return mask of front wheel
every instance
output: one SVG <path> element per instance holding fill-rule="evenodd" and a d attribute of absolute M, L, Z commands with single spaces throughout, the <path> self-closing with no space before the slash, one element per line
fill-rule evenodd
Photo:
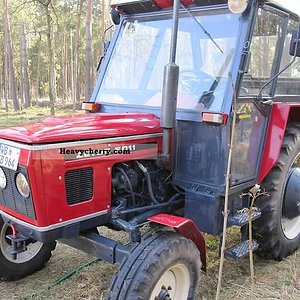
<path fill-rule="evenodd" d="M 113 300 L 142 300 L 146 299 L 153 300 L 191 300 L 196 298 L 197 287 L 199 279 L 201 267 L 200 253 L 193 242 L 173 232 L 160 232 L 146 237 L 127 259 L 123 262 L 117 275 L 113 280 L 111 287 L 111 291 L 106 299 Z"/>
<path fill-rule="evenodd" d="M 18 254 L 16 259 L 14 259 L 9 252 L 9 248 L 11 244 L 10 240 L 5 236 L 12 234 L 11 228 L 3 222 L 3 220 L 0 215 L 0 279 L 8 281 L 17 280 L 33 273 L 37 271 L 42 269 L 51 256 L 51 252 L 55 249 L 56 242 L 46 243 L 46 244 L 36 241 L 31 241 L 26 244 L 27 250 L 23 252 Z"/>

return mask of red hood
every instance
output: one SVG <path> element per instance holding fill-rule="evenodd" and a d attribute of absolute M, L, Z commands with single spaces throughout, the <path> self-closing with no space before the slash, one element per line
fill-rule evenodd
<path fill-rule="evenodd" d="M 48 143 L 68 141 L 104 138 L 123 136 L 145 134 L 161 132 L 160 121 L 154 114 L 146 113 L 130 113 L 112 114 L 98 113 L 96 114 L 91 114 L 79 115 L 71 117 L 49 117 L 39 123 L 29 124 L 16 127 L 7 128 L 0 130 L 0 138 L 31 144 Z"/>

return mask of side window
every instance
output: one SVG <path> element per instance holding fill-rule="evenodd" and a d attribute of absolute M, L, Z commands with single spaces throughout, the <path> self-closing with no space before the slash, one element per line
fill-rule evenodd
<path fill-rule="evenodd" d="M 231 184 L 234 185 L 253 179 L 256 174 L 260 157 L 260 152 L 263 138 L 262 140 L 266 120 L 254 103 L 250 102 L 246 102 L 244 103 L 239 103 L 237 109 L 237 120 L 235 136 L 234 140 L 233 157 L 237 158 L 232 161 L 231 171 L 232 175 L 231 180 Z"/>
<path fill-rule="evenodd" d="M 296 61 L 286 70 L 279 76 L 277 83 L 276 91 L 276 95 L 300 95 L 300 87 L 299 83 L 300 73 L 300 58 L 296 58 Z M 283 52 L 280 69 L 283 69 L 292 61 L 293 57 L 289 53 L 290 44 L 292 35 L 292 31 L 298 28 L 299 24 L 293 20 L 289 20 L 288 30 L 285 39 L 284 49 Z"/>
<path fill-rule="evenodd" d="M 279 39 L 282 35 L 284 23 L 284 18 L 272 11 L 267 9 L 259 9 L 250 49 L 251 53 L 251 59 L 249 71 L 244 77 L 240 94 L 243 95 L 257 95 L 263 85 L 270 79 L 273 74 L 273 66 L 276 61 L 277 47 Z M 262 93 L 269 95 L 270 87 L 269 85 Z"/>

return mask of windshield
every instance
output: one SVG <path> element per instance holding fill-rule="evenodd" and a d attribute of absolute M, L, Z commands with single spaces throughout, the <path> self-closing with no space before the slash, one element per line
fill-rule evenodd
<path fill-rule="evenodd" d="M 228 75 L 231 65 L 239 27 L 239 16 L 227 12 L 211 12 L 207 15 L 203 15 L 203 12 L 193 12 L 194 18 L 187 13 L 180 14 L 176 61 L 180 69 L 177 109 L 203 109 L 215 111 L 221 111 L 225 91 L 228 81 Z M 97 95 L 96 102 L 151 107 L 160 107 L 162 99 L 162 87 L 164 66 L 168 63 L 170 47 L 172 23 L 171 15 L 144 18 L 127 19 L 122 23 L 122 27 Z"/>

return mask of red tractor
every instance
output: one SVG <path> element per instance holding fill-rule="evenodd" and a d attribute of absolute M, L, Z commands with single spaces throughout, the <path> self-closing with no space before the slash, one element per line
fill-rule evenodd
<path fill-rule="evenodd" d="M 217 235 L 222 234 L 227 165 L 231 133 L 234 132 L 229 188 L 228 226 L 241 226 L 241 244 L 226 251 L 226 255 L 239 260 L 249 252 L 247 232 L 249 217 L 253 219 L 254 238 L 253 247 L 257 254 L 267 258 L 280 260 L 294 252 L 300 245 L 300 90 L 300 41 L 299 16 L 288 8 L 273 1 L 253 0 L 181 0 L 123 0 L 115 0 L 112 6 L 111 16 L 117 27 L 101 65 L 97 82 L 91 100 L 82 105 L 88 114 L 72 117 L 51 117 L 39 123 L 0 130 L 0 277 L 5 280 L 15 280 L 41 269 L 49 259 L 57 241 L 82 250 L 110 263 L 120 263 L 120 270 L 113 280 L 107 299 L 170 299 L 174 300 L 195 299 L 200 272 L 206 268 L 205 240 L 201 232 Z M 131 243 L 123 244 L 97 233 L 99 225 L 127 232 Z M 248 193 L 257 183 L 268 195 L 257 198 L 252 216 L 246 212 L 251 199 L 239 195 Z M 144 223 L 157 223 L 164 226 L 154 226 L 151 233 L 141 234 Z M 168 226 L 175 230 L 163 230 Z"/>

